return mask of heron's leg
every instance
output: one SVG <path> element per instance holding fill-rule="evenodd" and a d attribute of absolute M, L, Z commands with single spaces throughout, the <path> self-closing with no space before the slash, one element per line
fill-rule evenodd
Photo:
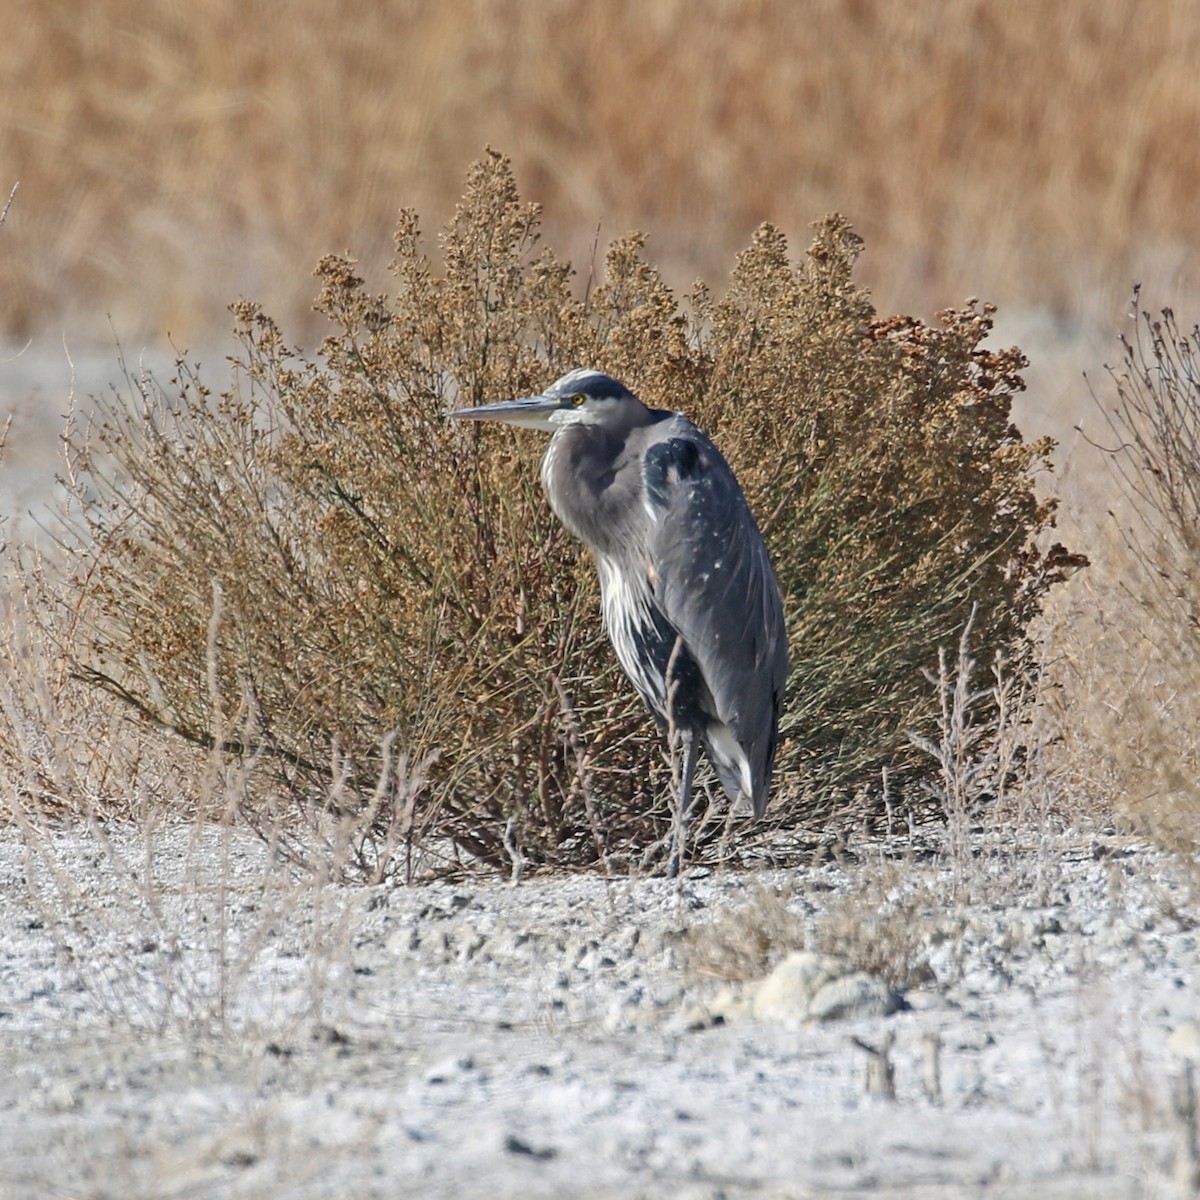
<path fill-rule="evenodd" d="M 698 754 L 698 744 L 694 732 L 689 729 L 681 729 L 680 736 L 683 746 L 683 766 L 676 818 L 675 837 L 668 869 L 668 876 L 673 879 L 677 876 L 683 865 L 686 847 L 687 819 L 691 803 L 693 778 Z"/>

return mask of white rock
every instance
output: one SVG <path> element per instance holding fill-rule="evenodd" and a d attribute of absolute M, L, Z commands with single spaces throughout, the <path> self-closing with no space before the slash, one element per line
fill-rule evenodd
<path fill-rule="evenodd" d="M 1200 1061 L 1200 1022 L 1189 1022 L 1176 1027 L 1167 1039 L 1167 1046 L 1171 1053 L 1182 1059 L 1193 1062 Z"/>
<path fill-rule="evenodd" d="M 755 1019 L 773 1021 L 805 1020 L 821 1021 L 857 1017 L 886 1015 L 896 1010 L 897 1004 L 894 994 L 879 980 L 855 969 L 847 960 L 807 951 L 791 953 L 756 987 L 751 1003 L 751 1012 Z"/>

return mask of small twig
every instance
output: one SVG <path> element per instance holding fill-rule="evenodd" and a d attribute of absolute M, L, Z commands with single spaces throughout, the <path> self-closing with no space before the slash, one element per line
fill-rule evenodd
<path fill-rule="evenodd" d="M 560 707 L 566 728 L 569 743 L 576 762 L 576 776 L 597 855 L 606 874 L 612 874 L 594 801 L 588 757 L 583 747 L 583 743 L 573 705 L 560 678 L 556 675 L 554 679 L 560 702 Z"/>
<path fill-rule="evenodd" d="M 865 1052 L 868 1056 L 867 1061 L 865 1081 L 866 1090 L 869 1095 L 877 1095 L 889 1100 L 895 1100 L 894 1069 L 890 1056 L 895 1034 L 890 1030 L 882 1043 L 878 1048 L 855 1037 L 850 1038 L 853 1045 Z"/>
<path fill-rule="evenodd" d="M 795 476 L 786 488 L 779 500 L 771 512 L 761 524 L 761 531 L 764 537 L 770 533 L 796 494 L 801 484 L 811 472 L 812 467 L 811 463 L 805 465 Z"/>
<path fill-rule="evenodd" d="M 14 183 L 2 210 L 0 210 L 0 227 L 4 224 L 20 184 L 19 181 Z"/>
<path fill-rule="evenodd" d="M 922 1080 L 925 1093 L 931 1104 L 940 1105 L 942 1101 L 942 1090 L 940 1072 L 941 1042 L 940 1037 L 935 1031 L 922 1035 Z"/>
<path fill-rule="evenodd" d="M 1171 1109 L 1178 1122 L 1177 1134 L 1178 1138 L 1174 1168 L 1175 1180 L 1191 1190 L 1200 1185 L 1200 1146 L 1197 1134 L 1197 1100 L 1192 1062 L 1184 1062 L 1178 1074 L 1171 1079 Z"/>
<path fill-rule="evenodd" d="M 217 740 L 212 735 L 168 718 L 153 709 L 113 678 L 93 667 L 78 665 L 69 674 L 69 678 L 98 688 L 124 703 L 149 724 L 166 732 L 174 734 L 203 749 L 216 750 L 238 756 L 247 756 L 265 751 L 272 756 L 306 771 L 320 773 L 314 764 L 303 757 L 276 744 L 261 744 L 255 745 L 232 739 Z"/>
<path fill-rule="evenodd" d="M 510 877 L 510 885 L 515 888 L 522 882 L 525 868 L 525 859 L 520 847 L 517 832 L 517 819 L 515 815 L 510 815 L 506 822 L 503 838 L 503 846 L 510 859 L 511 864 Z"/>

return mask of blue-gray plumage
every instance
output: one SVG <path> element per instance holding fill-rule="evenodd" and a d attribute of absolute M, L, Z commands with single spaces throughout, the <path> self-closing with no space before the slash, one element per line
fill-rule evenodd
<path fill-rule="evenodd" d="M 785 624 L 778 585 L 763 540 L 733 472 L 709 438 L 682 414 L 649 409 L 618 381 L 594 370 L 580 369 L 559 378 L 543 395 L 455 411 L 450 417 L 497 421 L 554 431 L 540 470 L 550 505 L 565 527 L 593 550 L 599 574 L 605 625 L 623 668 L 660 726 L 679 736 L 684 749 L 678 832 L 671 873 L 680 865 L 697 748 L 702 743 L 734 808 L 761 816 L 766 807 L 788 665 Z"/>

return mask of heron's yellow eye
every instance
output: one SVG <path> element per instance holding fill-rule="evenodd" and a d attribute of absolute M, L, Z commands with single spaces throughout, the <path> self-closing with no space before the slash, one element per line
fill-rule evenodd
<path fill-rule="evenodd" d="M 570 397 L 570 403 L 575 407 L 579 407 L 584 404 L 586 397 L 581 393 L 576 393 Z"/>

